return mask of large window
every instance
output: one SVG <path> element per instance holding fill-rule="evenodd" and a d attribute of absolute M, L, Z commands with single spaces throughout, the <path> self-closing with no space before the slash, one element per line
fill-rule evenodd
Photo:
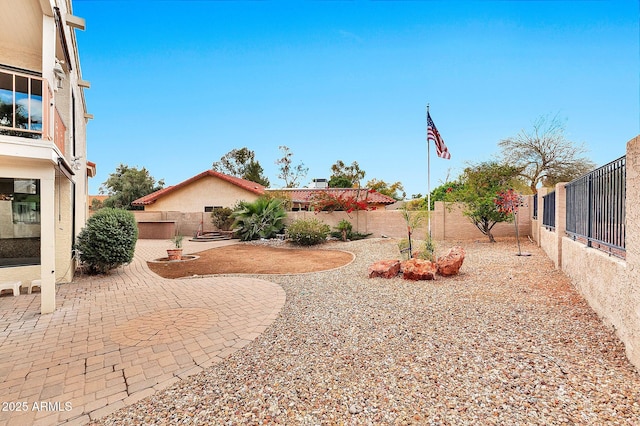
<path fill-rule="evenodd" d="M 0 178 L 0 267 L 28 265 L 35 265 L 40 264 L 40 237 L 41 233 L 40 218 L 40 180 L 34 179 Z"/>
<path fill-rule="evenodd" d="M 42 80 L 38 78 L 0 70 L 0 134 L 32 138 L 41 138 L 43 127 L 43 105 Z"/>

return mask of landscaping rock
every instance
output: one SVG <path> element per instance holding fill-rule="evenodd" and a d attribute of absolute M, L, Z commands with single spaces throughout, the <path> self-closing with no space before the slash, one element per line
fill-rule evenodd
<path fill-rule="evenodd" d="M 450 249 L 448 253 L 442 256 L 437 259 L 437 273 L 442 276 L 450 276 L 458 274 L 459 270 L 464 262 L 465 252 L 463 248 L 459 246 L 455 246 Z"/>
<path fill-rule="evenodd" d="M 393 259 L 391 260 L 387 260 L 379 261 L 375 263 L 368 268 L 369 278 L 373 278 L 377 277 L 384 278 L 393 278 L 397 276 L 400 271 L 400 261 Z"/>
<path fill-rule="evenodd" d="M 408 280 L 434 280 L 437 269 L 436 264 L 427 260 L 417 259 L 411 259 L 406 261 L 402 263 L 403 279 Z"/>

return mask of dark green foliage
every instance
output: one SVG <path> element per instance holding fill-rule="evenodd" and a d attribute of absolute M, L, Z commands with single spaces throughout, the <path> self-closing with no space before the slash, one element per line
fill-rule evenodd
<path fill-rule="evenodd" d="M 353 241 L 367 238 L 368 236 L 372 235 L 371 233 L 363 234 L 358 232 L 354 232 L 352 225 L 349 221 L 345 220 L 341 220 L 338 224 L 330 234 L 332 237 L 337 238 L 343 241 L 349 240 Z"/>
<path fill-rule="evenodd" d="M 76 248 L 80 254 L 80 260 L 89 267 L 89 273 L 106 273 L 110 270 L 133 261 L 135 247 L 138 236 L 138 230 L 135 218 L 131 212 L 119 209 L 103 208 L 90 217 L 77 238 Z"/>
<path fill-rule="evenodd" d="M 295 244 L 306 246 L 315 245 L 324 242 L 329 234 L 330 226 L 314 218 L 309 220 L 296 220 L 287 227 L 287 237 Z"/>
<path fill-rule="evenodd" d="M 230 215 L 234 219 L 233 228 L 238 236 L 243 241 L 247 241 L 262 238 L 272 238 L 282 231 L 284 227 L 284 220 L 286 216 L 281 200 L 274 198 L 270 199 L 262 197 L 253 202 L 240 202 L 238 208 Z"/>
<path fill-rule="evenodd" d="M 232 216 L 233 210 L 227 207 L 221 208 L 215 208 L 211 214 L 212 222 L 214 226 L 218 229 L 224 231 L 229 231 L 233 228 L 234 219 Z"/>
<path fill-rule="evenodd" d="M 102 203 L 106 207 L 133 210 L 140 210 L 144 208 L 140 206 L 132 206 L 131 202 L 146 195 L 150 194 L 164 187 L 164 180 L 156 181 L 145 167 L 139 170 L 135 167 L 130 167 L 121 163 L 116 169 L 102 185 L 100 189 L 100 193 L 106 193 L 110 196 Z"/>
<path fill-rule="evenodd" d="M 492 162 L 487 162 L 474 165 L 466 168 L 459 179 L 459 185 L 455 186 L 444 198 L 448 201 L 455 201 L 465 203 L 463 212 L 480 231 L 487 236 L 491 242 L 496 242 L 491 232 L 496 223 L 510 221 L 511 215 L 500 210 L 495 202 L 497 195 L 501 192 L 513 187 L 516 181 L 519 172 L 519 168 Z"/>

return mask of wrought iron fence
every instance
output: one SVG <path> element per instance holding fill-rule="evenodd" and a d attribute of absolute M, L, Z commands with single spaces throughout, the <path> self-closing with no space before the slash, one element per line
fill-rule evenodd
<path fill-rule="evenodd" d="M 566 193 L 566 233 L 575 240 L 583 240 L 588 246 L 603 249 L 619 257 L 624 257 L 625 245 L 625 207 L 626 185 L 626 157 L 623 156 L 565 185 Z"/>
<path fill-rule="evenodd" d="M 533 197 L 533 207 L 532 218 L 533 220 L 537 220 L 538 218 L 538 198 L 537 194 L 534 194 Z"/>
<path fill-rule="evenodd" d="M 555 230 L 555 219 L 556 201 L 555 190 L 543 196 L 543 225 L 549 230 Z"/>

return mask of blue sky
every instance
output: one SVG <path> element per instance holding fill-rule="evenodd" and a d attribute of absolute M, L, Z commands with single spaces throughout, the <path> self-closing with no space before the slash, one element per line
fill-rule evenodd
<path fill-rule="evenodd" d="M 599 166 L 624 155 L 626 142 L 640 133 L 639 45 L 640 41 L 638 1 L 295 1 L 154 1 L 74 0 L 74 14 L 87 20 L 86 32 L 77 31 L 83 77 L 93 85 L 86 92 L 88 111 L 96 116 L 88 125 L 88 158 L 98 165 L 98 175 L 90 181 L 90 193 L 94 193 L 120 163 L 150 170 L 151 175 L 171 186 L 207 169 L 228 151 L 245 146 L 254 151 L 273 187 L 283 187 L 275 161 L 280 156 L 279 145 L 289 146 L 296 162 L 302 161 L 309 169 L 304 186 L 314 178 L 328 178 L 335 161 L 357 162 L 366 173 L 363 183 L 372 178 L 402 182 L 408 195 L 427 192 L 426 104 L 451 154 L 451 160 L 438 159 L 431 148 L 431 188 L 458 175 L 468 163 L 488 160 L 499 154 L 498 142 L 530 127 L 539 116 L 558 114 L 566 120 L 566 138 L 587 147 L 589 157 Z"/>

